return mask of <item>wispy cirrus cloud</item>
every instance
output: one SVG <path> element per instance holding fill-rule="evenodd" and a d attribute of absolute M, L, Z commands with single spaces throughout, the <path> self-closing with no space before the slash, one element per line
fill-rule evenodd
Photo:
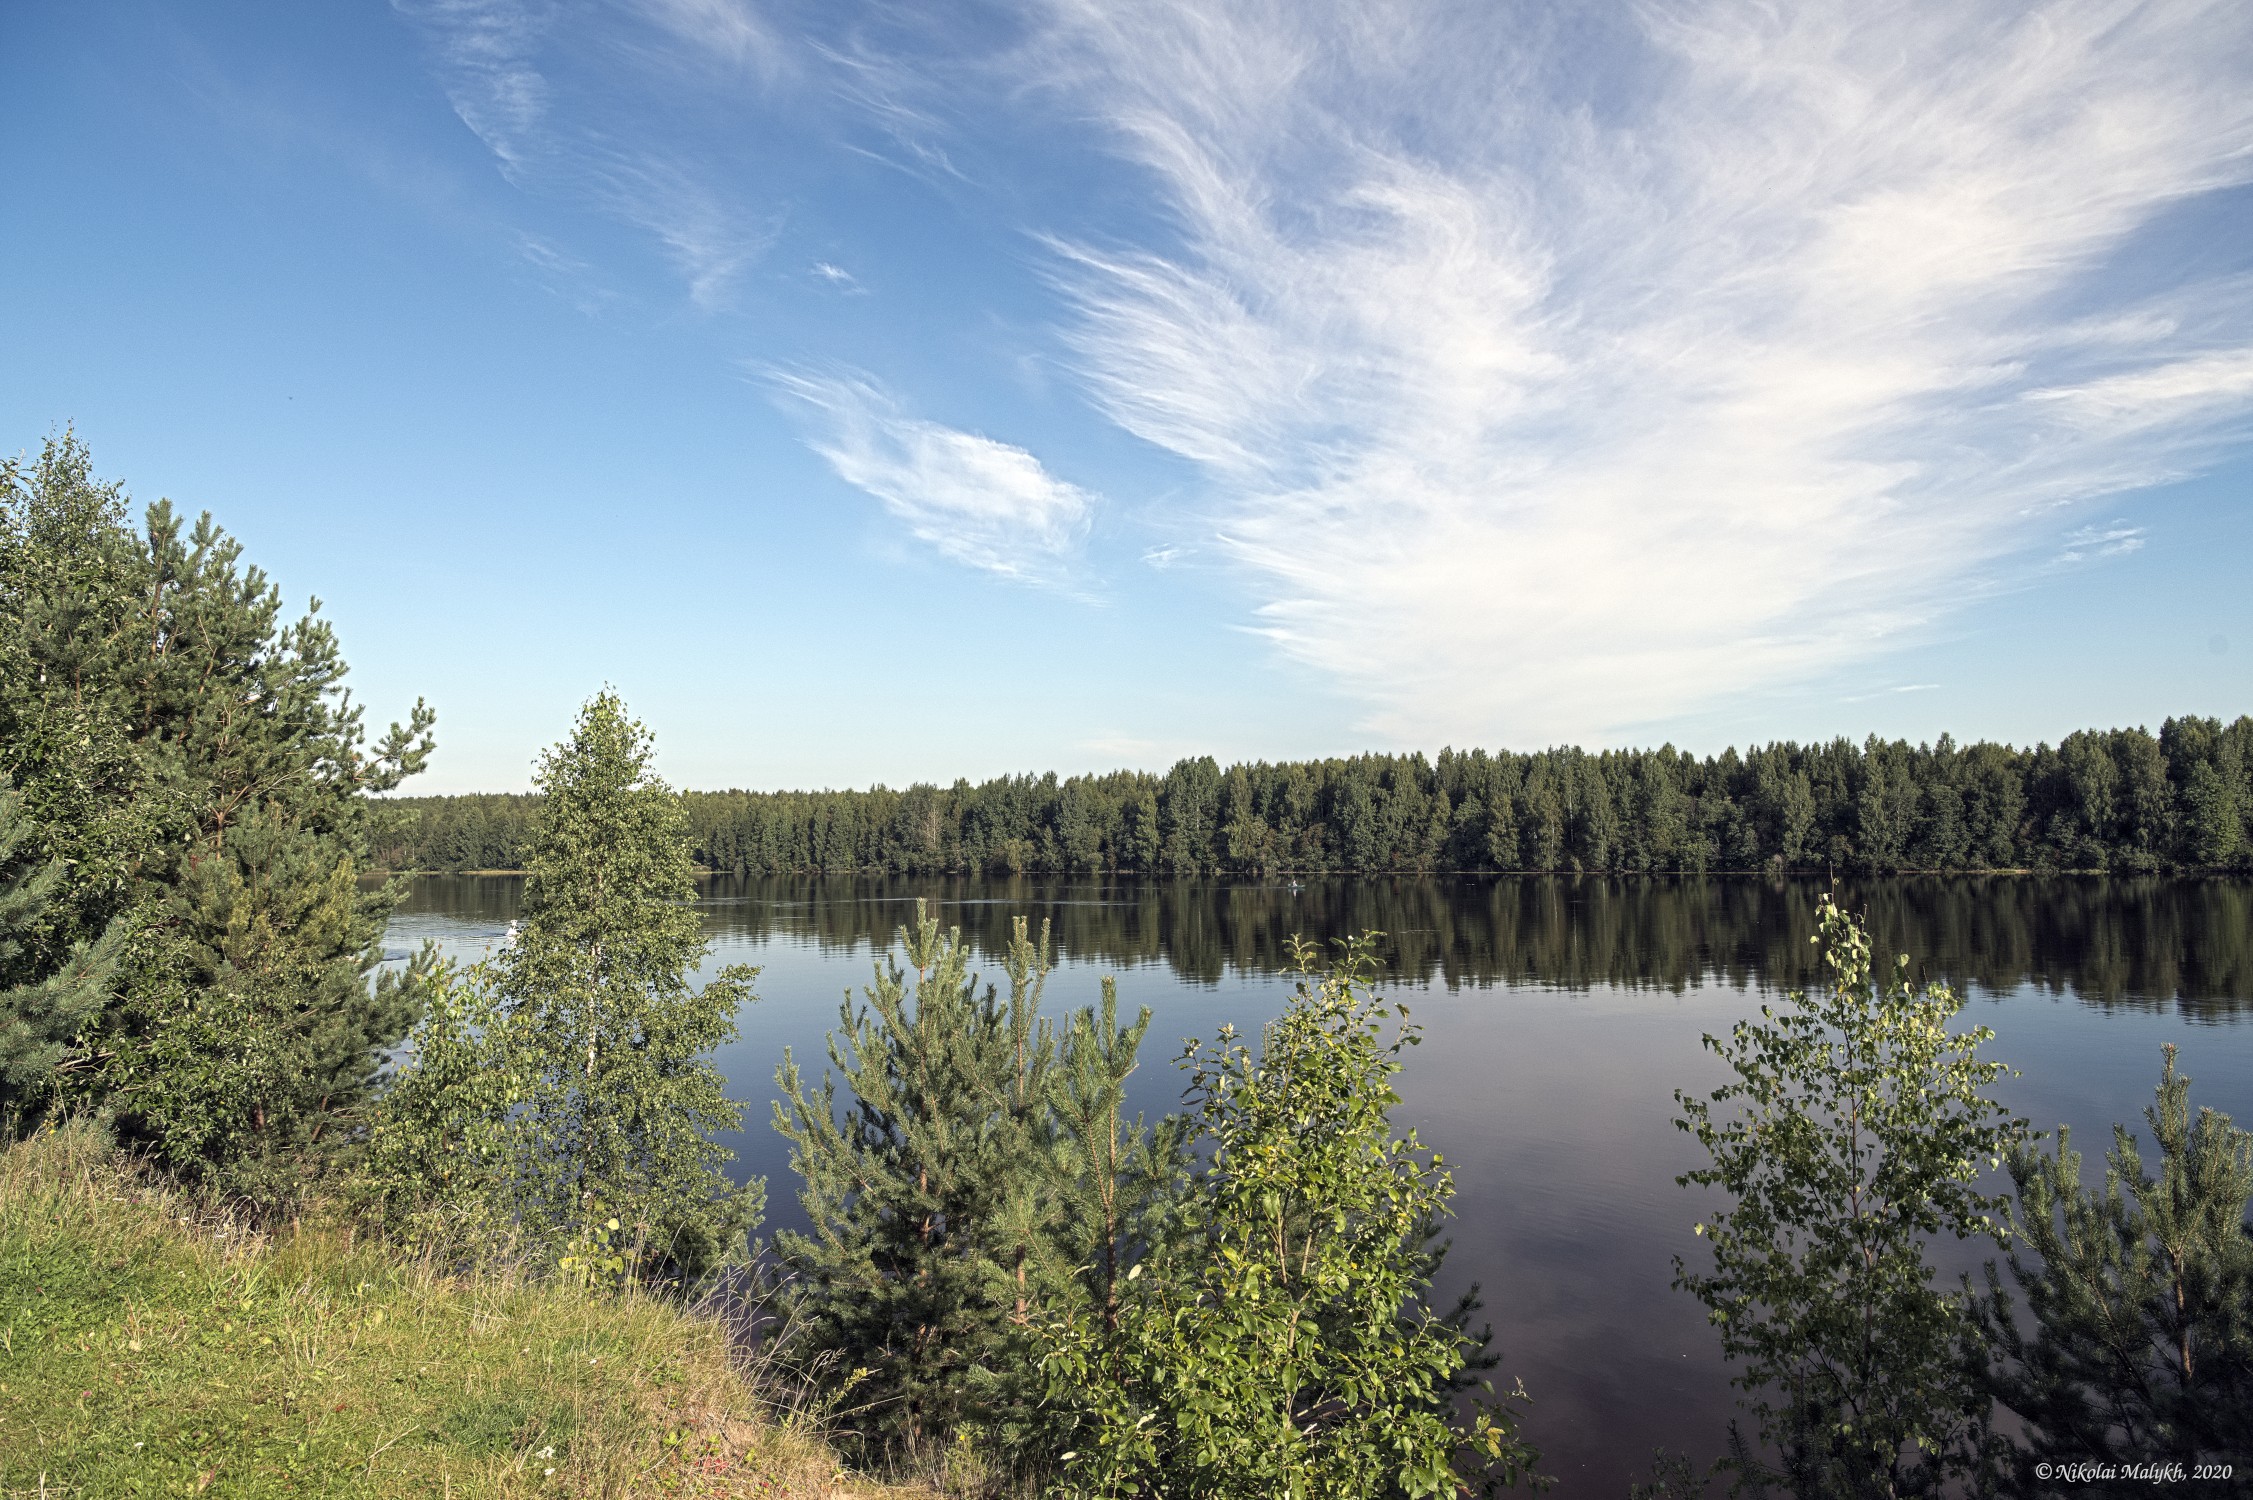
<path fill-rule="evenodd" d="M 511 173 L 521 170 L 529 160 L 546 153 L 552 88 L 537 64 L 537 55 L 555 19 L 555 7 L 518 0 L 393 0 L 393 9 L 417 25 L 430 40 L 443 87 L 456 114 Z"/>
<path fill-rule="evenodd" d="M 1055 476 L 1025 449 L 909 415 L 894 398 L 863 376 L 774 375 L 781 395 L 814 420 L 809 443 L 845 481 L 874 497 L 916 537 L 950 560 L 1024 583 L 1062 587 L 1095 512 L 1096 496 Z"/>
<path fill-rule="evenodd" d="M 490 150 L 510 182 L 529 190 L 575 199 L 650 235 L 700 310 L 727 307 L 737 278 L 772 242 L 773 210 L 746 203 L 739 187 L 706 175 L 699 163 L 708 142 L 668 139 L 658 127 L 666 90 L 680 73 L 713 63 L 770 79 L 781 67 L 781 45 L 755 12 L 739 0 L 643 0 L 614 13 L 567 7 L 555 0 L 392 0 L 427 40 L 435 71 L 457 116 Z"/>
<path fill-rule="evenodd" d="M 2147 533 L 2146 528 L 2116 521 L 2108 525 L 2089 525 L 2078 528 L 2068 536 L 2056 560 L 2061 566 L 2094 559 L 2125 555 L 2142 549 Z"/>
<path fill-rule="evenodd" d="M 1161 233 L 1056 239 L 1060 282 L 1078 309 L 1068 335 L 1096 399 L 1119 424 L 1201 466 L 1210 481 L 1212 539 L 1247 580 L 1259 628 L 1281 651 L 1328 671 L 1371 705 L 1369 728 L 1415 742 L 1602 738 L 1728 695 L 1814 677 L 1910 637 L 2054 532 L 2044 514 L 2187 471 L 2244 434 L 2253 399 L 2253 282 L 2214 272 L 2151 288 L 2124 273 L 2142 236 L 2178 207 L 2253 181 L 2253 10 L 2235 3 L 1689 4 L 1551 26 L 1539 10 L 1401 3 L 1052 0 L 1038 38 L 1007 61 L 1069 113 L 1093 117 L 1161 195 Z M 2123 551 L 2126 532 L 2071 546 Z"/>
<path fill-rule="evenodd" d="M 783 68 L 786 54 L 782 40 L 758 10 L 744 0 L 640 0 L 635 9 L 671 35 L 692 44 L 708 59 L 770 76 Z"/>

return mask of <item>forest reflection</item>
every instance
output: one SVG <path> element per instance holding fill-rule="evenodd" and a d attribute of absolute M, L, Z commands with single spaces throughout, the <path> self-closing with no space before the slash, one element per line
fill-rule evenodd
<path fill-rule="evenodd" d="M 1266 974 L 1286 968 L 1294 935 L 1320 942 L 1369 929 L 1385 933 L 1385 955 L 1397 980 L 1447 986 L 1654 987 L 1678 991 L 1708 981 L 1763 988 L 1804 985 L 1813 975 L 1809 938 L 1826 881 L 1716 877 L 1341 877 L 1289 883 L 1194 880 L 711 875 L 700 886 L 712 935 L 742 941 L 809 940 L 826 950 L 886 944 L 920 896 L 989 959 L 1005 949 L 1013 917 L 1051 921 L 1060 957 L 1120 968 L 1162 964 L 1181 979 L 1212 985 L 1232 972 Z M 1967 876 L 1841 879 L 1841 901 L 1865 916 L 1881 951 L 1914 954 L 1923 976 L 1991 993 L 2032 985 L 2103 1007 L 2179 1007 L 2187 1017 L 2219 1020 L 2253 1008 L 2253 883 L 2233 879 Z M 514 915 L 520 877 L 454 875 L 415 878 L 403 911 L 505 920 Z"/>

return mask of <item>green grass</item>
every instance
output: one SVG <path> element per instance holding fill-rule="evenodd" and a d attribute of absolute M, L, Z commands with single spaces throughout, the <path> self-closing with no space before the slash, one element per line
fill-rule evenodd
<path fill-rule="evenodd" d="M 91 1130 L 68 1128 L 9 1146 L 0 1157 L 0 1497 L 167 1496 L 876 1496 L 878 1488 L 846 1479 L 821 1444 L 772 1418 L 734 1364 L 718 1326 L 647 1298 L 594 1299 L 569 1286 L 501 1273 L 456 1279 L 328 1222 L 260 1234 L 199 1206 L 115 1156 Z"/>

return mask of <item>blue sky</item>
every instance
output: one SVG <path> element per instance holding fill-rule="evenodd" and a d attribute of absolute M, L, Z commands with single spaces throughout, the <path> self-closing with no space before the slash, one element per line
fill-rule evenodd
<path fill-rule="evenodd" d="M 869 5 L 720 0 L 402 0 L 396 5 L 14 4 L 0 12 L 0 151 L 12 204 L 1 238 L 0 446 L 16 451 L 74 423 L 104 474 L 220 518 L 295 599 L 322 597 L 378 719 L 425 695 L 440 711 L 441 752 L 424 790 L 514 789 L 586 695 L 611 682 L 658 733 L 666 773 L 688 786 L 841 785 L 1444 745 L 1723 744 L 1847 734 L 2053 739 L 2073 728 L 2253 707 L 2253 6 L 2220 4 L 1652 6 L 1352 3 Z"/>

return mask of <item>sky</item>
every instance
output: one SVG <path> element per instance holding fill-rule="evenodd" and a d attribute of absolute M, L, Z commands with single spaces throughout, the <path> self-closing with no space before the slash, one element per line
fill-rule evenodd
<path fill-rule="evenodd" d="M 2253 712 L 2253 8 L 2217 3 L 1625 4 L 1283 0 L 866 4 L 842 0 L 431 0 L 313 5 L 15 2 L 1 9 L 0 451 L 29 453 L 69 427 L 134 498 L 212 512 L 289 596 L 334 618 L 374 722 L 431 701 L 441 749 L 414 791 L 519 790 L 586 696 L 612 685 L 657 734 L 662 771 L 682 786 L 816 787 L 1453 747 L 1741 744 L 1832 735 L 2052 741 L 2077 728 Z"/>

